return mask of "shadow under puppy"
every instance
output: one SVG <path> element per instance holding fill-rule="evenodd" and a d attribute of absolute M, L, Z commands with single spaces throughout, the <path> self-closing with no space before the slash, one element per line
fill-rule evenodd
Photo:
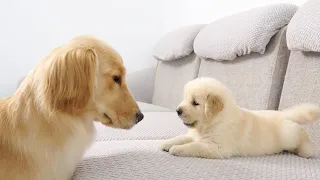
<path fill-rule="evenodd" d="M 177 156 L 211 158 L 229 158 L 233 156 L 256 156 L 276 154 L 286 150 L 294 153 L 302 157 L 311 157 L 313 154 L 313 146 L 306 132 L 299 124 L 307 123 L 317 120 L 320 114 L 320 107 L 312 104 L 303 104 L 281 111 L 264 110 L 262 111 L 253 111 L 241 108 L 236 103 L 235 99 L 229 89 L 216 79 L 210 78 L 198 78 L 187 83 L 184 89 L 184 99 L 178 107 L 177 112 L 185 125 L 189 127 L 188 133 L 184 135 L 167 140 L 160 146 L 161 150 L 167 151 L 171 154 Z"/>
<path fill-rule="evenodd" d="M 49 53 L 27 76 L 22 82 L 16 92 L 11 96 L 0 100 L 0 178 L 11 180 L 70 180 L 77 165 L 87 147 L 91 144 L 95 131 L 93 118 L 110 127 L 128 129 L 143 119 L 143 115 L 127 87 L 125 78 L 126 72 L 121 56 L 110 46 L 98 39 L 88 36 L 77 36 L 67 43 L 58 47 Z"/>

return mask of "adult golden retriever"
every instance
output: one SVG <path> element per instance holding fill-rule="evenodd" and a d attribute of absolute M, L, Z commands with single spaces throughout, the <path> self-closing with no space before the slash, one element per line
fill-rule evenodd
<path fill-rule="evenodd" d="M 210 78 L 198 78 L 186 84 L 184 91 L 184 99 L 178 107 L 177 112 L 185 125 L 189 127 L 189 131 L 187 135 L 179 136 L 164 142 L 160 147 L 163 151 L 169 151 L 170 154 L 178 156 L 209 158 L 229 158 L 233 156 L 258 156 L 274 154 L 286 150 L 297 154 L 302 157 L 309 157 L 313 155 L 312 145 L 305 130 L 299 124 L 315 121 L 319 118 L 320 112 L 320 107 L 313 104 L 303 104 L 281 111 L 253 111 L 241 108 L 237 104 L 230 90 L 216 79 Z"/>
<path fill-rule="evenodd" d="M 100 40 L 90 36 L 78 36 L 67 43 L 55 49 L 38 64 L 27 76 L 13 95 L 0 101 L 0 179 L 17 180 L 66 180 L 71 178 L 75 169 L 85 150 L 92 142 L 95 130 L 93 120 L 97 120 L 108 126 L 118 128 L 129 129 L 144 118 L 136 102 L 128 90 L 125 77 L 126 72 L 120 55 L 109 46 Z"/>

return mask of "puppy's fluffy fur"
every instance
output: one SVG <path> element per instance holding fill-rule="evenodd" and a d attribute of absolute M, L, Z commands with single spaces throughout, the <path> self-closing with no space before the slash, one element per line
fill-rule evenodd
<path fill-rule="evenodd" d="M 0 101 L 0 177 L 10 180 L 66 180 L 71 178 L 76 166 L 82 155 L 93 139 L 94 131 L 93 119 L 100 121 L 105 125 L 117 128 L 130 128 L 143 118 L 135 101 L 127 88 L 125 78 L 125 69 L 120 55 L 108 45 L 94 37 L 86 36 L 80 36 L 55 49 L 38 64 L 27 76 L 13 95 Z"/>
<path fill-rule="evenodd" d="M 252 111 L 241 108 L 237 105 L 232 93 L 220 82 L 211 78 L 198 78 L 186 84 L 184 91 L 184 99 L 178 107 L 177 111 L 184 124 L 189 127 L 189 131 L 187 135 L 179 136 L 165 141 L 160 147 L 162 150 L 167 151 L 173 155 L 180 156 L 210 158 L 229 158 L 233 156 L 254 156 L 269 155 L 281 152 L 285 150 L 294 153 L 302 157 L 311 157 L 313 153 L 312 149 L 312 145 L 305 130 L 299 125 L 317 120 L 320 114 L 320 108 L 312 104 L 304 104 L 287 109 L 283 111 Z"/>

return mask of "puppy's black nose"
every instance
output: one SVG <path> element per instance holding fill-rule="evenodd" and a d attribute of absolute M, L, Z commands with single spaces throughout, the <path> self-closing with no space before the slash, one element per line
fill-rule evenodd
<path fill-rule="evenodd" d="M 136 116 L 136 123 L 139 123 L 144 117 L 144 116 L 140 111 L 138 112 L 137 112 L 135 116 Z"/>
<path fill-rule="evenodd" d="M 178 108 L 180 109 L 177 109 L 176 111 L 179 116 L 183 113 L 182 109 Z"/>

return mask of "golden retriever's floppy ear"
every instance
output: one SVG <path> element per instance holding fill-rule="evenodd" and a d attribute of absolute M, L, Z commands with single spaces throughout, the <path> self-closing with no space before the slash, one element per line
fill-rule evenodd
<path fill-rule="evenodd" d="M 223 110 L 224 106 L 224 105 L 221 99 L 217 96 L 212 95 L 208 95 L 206 100 L 205 107 L 205 115 L 207 119 L 208 120 L 212 120 L 217 114 Z"/>
<path fill-rule="evenodd" d="M 69 114 L 75 115 L 82 112 L 86 107 L 91 99 L 93 99 L 94 88 L 96 79 L 96 75 L 97 59 L 96 54 L 93 49 L 89 48 L 81 47 L 70 49 L 63 49 L 54 53 L 49 66 L 47 72 L 45 72 L 45 97 L 53 111 L 58 111 Z"/>

